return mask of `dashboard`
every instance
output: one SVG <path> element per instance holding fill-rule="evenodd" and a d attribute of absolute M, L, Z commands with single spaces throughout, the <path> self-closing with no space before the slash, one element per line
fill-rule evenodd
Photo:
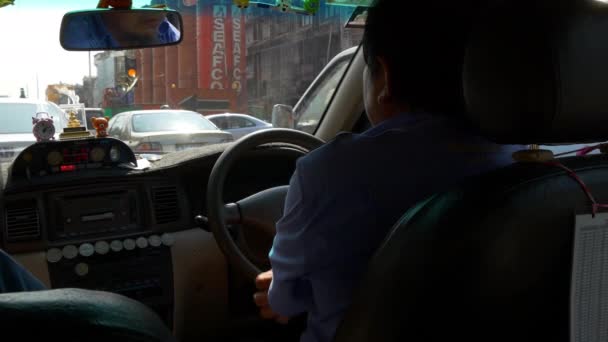
<path fill-rule="evenodd" d="M 60 141 L 52 141 L 33 144 L 22 151 L 13 162 L 10 176 L 15 180 L 25 179 L 29 180 L 35 177 L 43 177 L 54 174 L 80 171 L 88 169 L 113 168 L 123 164 L 135 166 L 137 162 L 134 154 L 126 144 L 119 140 L 111 138 L 92 138 L 91 139 Z"/>
<path fill-rule="evenodd" d="M 0 171 L 3 190 L 0 199 L 1 248 L 39 269 L 34 274 L 44 279 L 51 288 L 75 287 L 116 292 L 138 300 L 152 308 L 168 325 L 183 331 L 183 317 L 188 307 L 206 305 L 209 323 L 218 318 L 212 316 L 227 310 L 228 272 L 226 263 L 211 234 L 199 229 L 194 219 L 196 215 L 205 214 L 207 183 L 214 164 L 227 144 L 208 146 L 172 154 L 146 169 L 136 169 L 137 160 L 129 148 L 117 139 L 103 139 L 38 143 L 22 151 L 11 166 Z M 236 164 L 227 178 L 223 196 L 225 202 L 235 201 L 271 187 L 287 184 L 302 152 L 290 148 L 272 147 L 253 151 Z M 193 329 L 202 329 L 199 324 L 192 323 Z M 223 273 L 225 280 L 217 280 Z"/>

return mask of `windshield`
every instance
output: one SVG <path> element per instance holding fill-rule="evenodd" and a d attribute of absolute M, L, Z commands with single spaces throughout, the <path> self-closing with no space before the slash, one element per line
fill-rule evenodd
<path fill-rule="evenodd" d="M 308 91 L 308 99 L 301 99 L 313 82 L 336 55 L 360 43 L 364 31 L 360 28 L 344 27 L 355 8 L 321 1 L 315 16 L 302 13 L 303 0 L 291 0 L 291 9 L 285 12 L 252 3 L 245 10 L 233 5 L 233 0 L 133 0 L 133 8 L 163 4 L 180 12 L 183 20 L 182 42 L 175 46 L 129 50 L 95 51 L 65 51 L 58 42 L 62 17 L 67 12 L 95 8 L 99 0 L 16 0 L 13 5 L 0 7 L 0 29 L 4 32 L 14 32 L 26 22 L 33 24 L 16 34 L 4 34 L 1 39 L 6 52 L 0 58 L 0 98 L 22 98 L 49 102 L 76 113 L 83 126 L 92 130 L 91 117 L 101 115 L 111 118 L 122 112 L 167 108 L 192 111 L 202 116 L 227 113 L 241 113 L 268 123 L 273 122 L 273 107 L 278 104 L 294 107 L 299 102 L 310 104 L 300 113 L 295 113 L 290 127 L 310 132 L 315 131 L 350 60 L 333 69 L 327 82 L 317 82 L 316 91 Z M 140 133 L 171 130 L 214 129 L 206 120 L 196 120 L 191 113 L 180 120 L 188 124 L 158 125 L 171 115 L 133 116 L 133 129 Z M 20 107 L 18 116 L 14 106 L 0 103 L 0 134 L 15 133 L 31 133 L 35 108 Z M 267 126 L 251 124 L 244 135 Z M 56 121 L 57 132 L 61 133 L 66 124 Z M 303 114 L 299 124 L 296 118 L 297 114 Z M 274 5 L 274 0 L 259 2 Z"/>
<path fill-rule="evenodd" d="M 196 113 L 182 112 L 151 112 L 153 113 L 139 114 L 134 114 L 132 117 L 132 127 L 134 132 L 178 132 L 182 131 L 187 132 L 195 130 L 219 130 L 213 123 L 204 117 Z"/>

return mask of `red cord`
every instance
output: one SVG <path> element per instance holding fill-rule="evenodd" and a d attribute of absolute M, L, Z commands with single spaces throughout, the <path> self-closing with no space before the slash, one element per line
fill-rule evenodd
<path fill-rule="evenodd" d="M 590 190 L 584 182 L 575 172 L 564 165 L 558 161 L 551 161 L 545 163 L 548 165 L 558 167 L 562 169 L 568 173 L 568 175 L 578 182 L 581 187 L 592 204 L 592 214 L 594 218 L 600 208 L 608 208 L 608 204 L 601 204 L 596 201 Z"/>

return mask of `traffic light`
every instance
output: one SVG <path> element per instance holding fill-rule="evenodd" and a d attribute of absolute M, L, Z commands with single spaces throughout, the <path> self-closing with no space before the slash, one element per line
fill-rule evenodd
<path fill-rule="evenodd" d="M 136 60 L 135 58 L 125 57 L 125 70 L 128 77 L 132 79 L 136 77 L 137 77 L 137 65 Z"/>

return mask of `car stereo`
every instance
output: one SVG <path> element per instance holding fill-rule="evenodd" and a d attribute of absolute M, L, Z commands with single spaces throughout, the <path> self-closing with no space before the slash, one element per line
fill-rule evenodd
<path fill-rule="evenodd" d="M 137 202 L 137 192 L 135 187 L 127 188 L 106 189 L 94 193 L 78 191 L 53 193 L 49 195 L 49 240 L 67 239 L 106 233 L 125 233 L 138 231 L 139 221 Z"/>

